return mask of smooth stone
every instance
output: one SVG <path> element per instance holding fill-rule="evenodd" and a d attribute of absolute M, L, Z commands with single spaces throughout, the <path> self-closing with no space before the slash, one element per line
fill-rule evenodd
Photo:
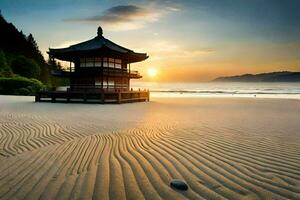
<path fill-rule="evenodd" d="M 188 186 L 186 182 L 182 180 L 177 179 L 173 179 L 170 184 L 171 187 L 178 190 L 182 190 L 184 191 L 188 190 Z"/>

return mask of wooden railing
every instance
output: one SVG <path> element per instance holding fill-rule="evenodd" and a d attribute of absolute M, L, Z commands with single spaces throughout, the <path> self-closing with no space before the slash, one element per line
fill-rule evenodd
<path fill-rule="evenodd" d="M 149 90 L 130 91 L 126 90 L 128 91 L 100 91 L 102 92 L 91 91 L 43 91 L 36 94 L 35 99 L 36 102 L 72 102 L 93 103 L 123 103 L 130 102 L 149 101 L 150 97 L 150 93 Z"/>
<path fill-rule="evenodd" d="M 123 84 L 125 85 L 111 85 L 105 86 L 104 84 L 103 88 L 100 86 L 95 86 L 91 87 L 90 85 L 78 85 L 74 86 L 71 88 L 67 88 L 67 91 L 91 92 L 115 92 L 128 91 L 128 87 L 127 84 Z"/>
<path fill-rule="evenodd" d="M 104 76 L 127 76 L 131 78 L 142 78 L 138 71 L 130 71 L 126 69 L 120 69 L 105 67 L 101 68 L 91 67 L 86 67 L 84 68 L 78 68 L 81 70 L 71 72 L 66 70 L 52 70 L 51 73 L 52 75 L 57 76 L 63 76 L 65 77 L 72 76 L 72 74 L 76 74 L 77 72 L 81 74 L 83 73 L 87 75 L 101 74 L 103 73 Z"/>

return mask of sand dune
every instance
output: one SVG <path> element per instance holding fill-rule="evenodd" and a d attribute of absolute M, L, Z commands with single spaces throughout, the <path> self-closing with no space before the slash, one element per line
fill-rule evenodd
<path fill-rule="evenodd" d="M 32 97 L 22 97 L 0 96 L 0 199 L 300 199 L 300 100 L 219 98 L 177 99 L 157 98 L 148 103 L 142 103 L 118 105 L 96 105 L 32 103 Z M 169 188 L 170 181 L 175 178 L 185 180 L 190 189 L 184 192 Z"/>

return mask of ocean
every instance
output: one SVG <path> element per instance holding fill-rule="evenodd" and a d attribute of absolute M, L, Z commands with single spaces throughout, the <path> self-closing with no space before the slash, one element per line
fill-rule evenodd
<path fill-rule="evenodd" d="M 249 83 L 241 82 L 212 82 L 190 83 L 168 83 L 146 82 L 139 82 L 131 81 L 131 87 L 135 89 L 142 88 L 140 89 L 148 88 L 151 92 L 151 97 L 242 97 L 265 98 L 281 98 L 296 99 L 300 99 L 300 82 L 295 83 L 279 82 L 281 83 L 275 82 L 268 83 L 262 82 Z"/>

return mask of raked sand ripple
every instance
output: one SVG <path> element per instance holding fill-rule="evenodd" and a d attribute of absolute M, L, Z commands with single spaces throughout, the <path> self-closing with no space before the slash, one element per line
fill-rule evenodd
<path fill-rule="evenodd" d="M 121 105 L 94 105 L 31 103 L 31 98 L 6 97 L 0 96 L 0 199 L 300 199 L 300 102 L 295 100 L 215 99 L 155 99 L 151 102 Z M 169 186 L 171 179 L 182 179 L 190 186 L 188 191 L 176 191 Z"/>

